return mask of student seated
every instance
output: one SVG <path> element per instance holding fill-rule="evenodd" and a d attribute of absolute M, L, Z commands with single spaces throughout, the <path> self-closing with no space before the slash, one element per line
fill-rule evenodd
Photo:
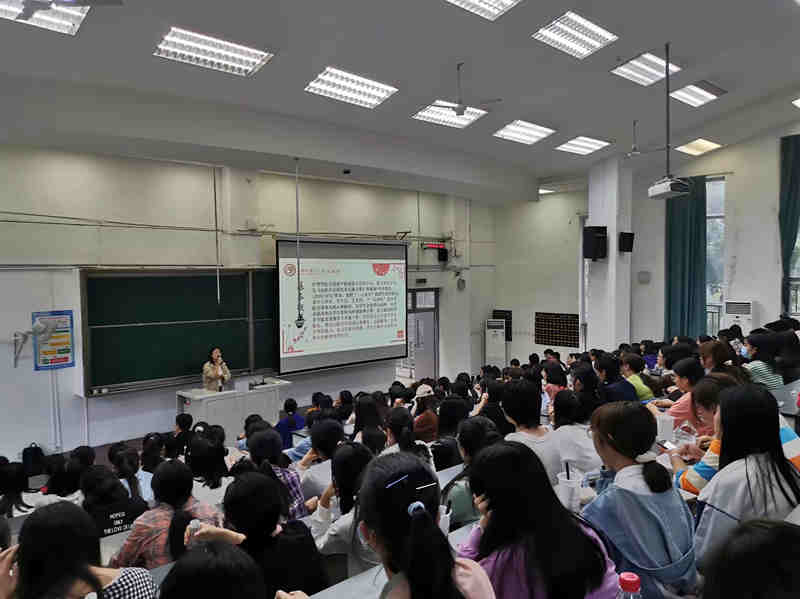
<path fill-rule="evenodd" d="M 508 383 L 505 387 L 502 406 L 509 422 L 515 426 L 516 431 L 505 436 L 505 440 L 523 443 L 532 449 L 543 463 L 552 485 L 557 484 L 557 475 L 562 469 L 561 458 L 558 452 L 557 442 L 548 429 L 541 424 L 541 396 L 535 387 L 525 380 Z"/>
<path fill-rule="evenodd" d="M 289 520 L 298 520 L 308 515 L 308 510 L 302 489 L 300 474 L 294 469 L 289 467 L 286 459 L 281 450 L 282 446 L 282 440 L 277 432 L 273 429 L 254 434 L 248 441 L 251 458 L 260 471 L 270 477 L 275 479 L 282 485 L 287 504 L 288 511 L 287 516 Z"/>
<path fill-rule="evenodd" d="M 386 448 L 387 436 L 383 430 L 379 428 L 366 428 L 361 431 L 362 440 L 361 441 L 365 446 L 369 448 L 373 455 L 379 455 Z"/>
<path fill-rule="evenodd" d="M 602 466 L 602 460 L 595 450 L 592 440 L 588 435 L 592 406 L 586 404 L 581 396 L 568 390 L 558 392 L 553 403 L 553 423 L 554 429 L 551 435 L 555 440 L 560 460 L 576 470 L 576 476 L 597 470 Z"/>
<path fill-rule="evenodd" d="M 195 436 L 190 443 L 190 457 L 188 461 L 194 477 L 194 482 L 192 495 L 199 501 L 213 506 L 220 505 L 224 496 L 225 490 L 232 480 L 224 461 L 224 455 L 220 452 L 224 449 L 203 437 Z"/>
<path fill-rule="evenodd" d="M 719 397 L 720 404 L 715 418 L 719 423 L 721 442 L 719 471 L 703 489 L 698 498 L 699 515 L 695 542 L 699 562 L 703 563 L 714 549 L 721 544 L 741 521 L 761 518 L 783 520 L 800 502 L 800 474 L 790 461 L 786 459 L 782 448 L 778 420 L 778 406 L 771 394 L 761 386 L 746 385 L 723 391 Z"/>
<path fill-rule="evenodd" d="M 298 406 L 296 401 L 292 398 L 288 398 L 283 405 L 283 409 L 286 414 L 275 426 L 282 439 L 283 449 L 288 449 L 292 447 L 292 432 L 298 430 L 304 429 L 306 425 L 305 420 L 301 415 L 297 414 Z"/>
<path fill-rule="evenodd" d="M 153 476 L 152 488 L 157 503 L 156 507 L 146 512 L 134 522 L 131 532 L 122 548 L 110 561 L 111 567 L 132 566 L 140 566 L 149 570 L 166 564 L 179 558 L 185 551 L 183 540 L 184 533 L 190 521 L 194 519 L 217 526 L 222 525 L 222 516 L 217 508 L 199 502 L 192 496 L 193 478 L 190 468 L 178 460 L 170 460 L 160 465 Z"/>
<path fill-rule="evenodd" d="M 729 599 L 736 597 L 755 599 L 794 599 L 800 595 L 800 527 L 789 523 L 763 520 L 753 520 L 739 525 L 710 557 L 704 570 L 705 580 L 702 599 Z"/>
<path fill-rule="evenodd" d="M 159 599 L 197 599 L 203 597 L 214 598 L 263 599 L 268 597 L 261 569 L 249 555 L 239 547 L 225 542 L 216 542 L 200 543 L 182 556 L 166 576 L 159 589 Z"/>
<path fill-rule="evenodd" d="M 446 399 L 439 407 L 438 439 L 429 446 L 433 456 L 435 467 L 437 471 L 456 466 L 463 462 L 458 448 L 458 442 L 456 438 L 459 424 L 470 415 L 464 402 L 458 399 Z"/>
<path fill-rule="evenodd" d="M 618 588 L 618 576 L 598 534 L 563 506 L 550 485 L 549 477 L 538 457 L 524 444 L 512 442 L 500 442 L 480 451 L 470 468 L 469 481 L 481 515 L 480 524 L 473 529 L 466 543 L 459 548 L 459 556 L 477 560 L 489 576 L 498 599 L 514 599 L 528 597 L 615 599 Z"/>
<path fill-rule="evenodd" d="M 438 425 L 439 419 L 434 410 L 434 402 L 438 401 L 434 394 L 417 398 L 415 416 L 413 424 L 415 435 L 419 440 L 425 443 L 431 443 L 438 438 Z"/>
<path fill-rule="evenodd" d="M 192 429 L 193 419 L 192 414 L 182 413 L 177 415 L 176 414 L 174 437 L 176 438 L 178 446 L 178 455 L 185 455 L 191 438 L 193 435 Z"/>
<path fill-rule="evenodd" d="M 636 391 L 633 385 L 622 377 L 620 370 L 620 361 L 611 354 L 605 354 L 597 360 L 597 372 L 600 383 L 598 393 L 601 403 L 608 403 L 620 401 L 637 401 L 637 396 Z"/>
<path fill-rule="evenodd" d="M 28 478 L 22 463 L 14 462 L 0 466 L 0 514 L 10 518 L 28 514 L 35 510 L 35 505 L 42 496 L 38 493 L 28 493 Z"/>
<path fill-rule="evenodd" d="M 138 568 L 101 567 L 99 538 L 93 519 L 81 508 L 71 503 L 62 501 L 39 509 L 26 519 L 20 532 L 19 547 L 16 553 L 17 563 L 17 599 L 41 599 L 47 597 L 83 597 L 92 592 L 109 599 L 151 599 L 155 596 L 156 588 L 149 571 Z"/>
<path fill-rule="evenodd" d="M 567 388 L 567 380 L 565 371 L 561 367 L 559 363 L 554 361 L 548 361 L 542 369 L 543 390 L 547 395 L 549 401 L 551 403 L 557 393 Z M 547 413 L 547 408 L 543 407 L 544 413 Z"/>
<path fill-rule="evenodd" d="M 164 457 L 165 449 L 165 440 L 163 436 L 155 431 L 146 435 L 142 442 L 142 450 L 140 458 L 143 471 L 152 474 L 159 465 L 165 461 Z"/>
<path fill-rule="evenodd" d="M 354 409 L 354 399 L 352 393 L 348 390 L 342 390 L 339 394 L 337 399 L 334 402 L 334 408 L 337 414 L 336 418 L 341 422 L 347 422 L 352 414 Z"/>
<path fill-rule="evenodd" d="M 407 452 L 413 454 L 424 462 L 433 470 L 435 468 L 430 450 L 424 442 L 416 440 L 413 428 L 413 420 L 408 410 L 404 407 L 397 407 L 392 409 L 387 420 L 387 446 L 381 455 L 387 455 L 399 452 Z"/>
<path fill-rule="evenodd" d="M 572 372 L 573 390 L 578 397 L 582 405 L 586 406 L 590 418 L 594 410 L 601 404 L 598 392 L 599 380 L 596 373 L 589 363 L 585 362 L 576 366 Z"/>
<path fill-rule="evenodd" d="M 46 457 L 45 470 L 49 477 L 46 485 L 42 489 L 42 493 L 32 498 L 34 507 L 37 508 L 62 501 L 67 501 L 80 506 L 85 498 L 80 490 L 80 479 L 84 469 L 77 459 L 66 459 L 62 454 L 54 454 Z"/>
<path fill-rule="evenodd" d="M 501 406 L 504 390 L 504 385 L 494 381 L 486 381 L 485 386 L 483 381 L 481 381 L 481 387 L 483 391 L 481 402 L 476 414 L 491 419 L 497 428 L 498 432 L 503 436 L 508 434 L 514 432 L 515 428 L 506 418 Z M 540 374 L 538 379 L 541 380 Z"/>
<path fill-rule="evenodd" d="M 442 492 L 442 504 L 451 508 L 450 529 L 454 530 L 464 525 L 478 520 L 480 516 L 473 502 L 473 495 L 469 483 L 470 467 L 476 455 L 484 448 L 503 439 L 492 421 L 482 416 L 475 416 L 461 422 L 458 431 L 458 445 L 460 453 L 463 459 L 464 467 L 462 471 L 446 485 Z"/>
<path fill-rule="evenodd" d="M 352 442 L 346 442 L 337 447 L 331 462 L 332 482 L 321 497 L 316 511 L 311 519 L 311 531 L 318 549 L 323 555 L 344 554 L 348 555 L 348 576 L 352 577 L 379 564 L 380 560 L 373 550 L 360 539 L 356 533 L 354 519 L 358 487 L 365 469 L 374 456 L 363 444 Z M 341 514 L 337 519 L 336 513 Z"/>
<path fill-rule="evenodd" d="M 448 540 L 437 525 L 440 499 L 436 476 L 420 460 L 404 452 L 377 457 L 368 467 L 360 490 L 358 522 L 361 534 L 380 557 L 389 579 L 380 596 L 387 599 L 435 598 L 440 599 L 494 599 L 495 595 L 487 575 L 479 565 L 469 559 L 453 558 Z M 307 599 L 304 594 L 279 592 L 275 599 Z"/>
<path fill-rule="evenodd" d="M 151 485 L 153 474 L 140 469 L 140 458 L 138 452 L 124 443 L 115 443 L 108 449 L 108 457 L 123 485 L 129 492 L 132 498 L 140 497 L 145 500 L 151 508 L 156 504 Z"/>
<path fill-rule="evenodd" d="M 720 341 L 710 341 L 699 345 L 699 353 L 701 362 L 707 373 L 711 374 L 716 373 L 729 375 L 735 379 L 740 385 L 749 382 L 749 374 L 746 374 L 738 365 L 738 358 L 728 343 Z"/>
<path fill-rule="evenodd" d="M 751 361 L 743 366 L 749 373 L 752 383 L 764 385 L 768 390 L 775 390 L 781 388 L 784 384 L 783 376 L 778 371 L 776 359 L 779 348 L 778 335 L 771 333 L 765 334 L 752 334 L 747 337 L 744 345 L 747 355 Z"/>
<path fill-rule="evenodd" d="M 249 414 L 244 421 L 243 432 L 237 437 L 236 448 L 241 451 L 247 450 L 247 446 L 248 428 L 253 424 L 257 422 L 263 422 L 263 418 L 258 414 Z M 291 436 L 290 441 L 289 447 L 291 447 Z"/>
<path fill-rule="evenodd" d="M 633 572 L 641 578 L 643 599 L 661 599 L 673 593 L 682 594 L 695 591 L 696 573 L 692 516 L 685 502 L 673 486 L 669 472 L 657 462 L 651 450 L 656 438 L 657 425 L 653 414 L 638 401 L 609 403 L 594 411 L 591 422 L 592 437 L 596 450 L 605 465 L 616 477 L 583 511 L 583 517 L 604 535 L 609 544 L 609 553 L 619 572 Z"/>
<path fill-rule="evenodd" d="M 652 400 L 656 395 L 660 395 L 661 389 L 657 382 L 644 373 L 646 366 L 644 359 L 640 356 L 633 353 L 628 353 L 623 356 L 621 362 L 621 372 L 628 382 L 632 384 L 636 392 L 637 397 L 639 401 L 646 402 Z"/>
<path fill-rule="evenodd" d="M 82 506 L 86 512 L 90 514 L 95 523 L 100 536 L 104 537 L 130 530 L 135 519 L 142 515 L 148 508 L 147 503 L 140 497 L 132 498 L 115 474 L 108 468 L 104 466 L 93 466 L 88 468 L 81 478 L 81 488 L 84 498 Z"/>
<path fill-rule="evenodd" d="M 313 465 L 330 460 L 336 448 L 344 439 L 344 432 L 342 424 L 332 419 L 326 419 L 314 423 L 311 429 L 311 448 L 304 458 L 295 465 L 301 474 L 301 483 L 304 497 L 320 497 L 328 486 L 327 477 L 318 469 L 311 468 Z"/>
<path fill-rule="evenodd" d="M 273 597 L 279 588 L 291 588 L 313 594 L 327 588 L 327 579 L 322 560 L 309 529 L 301 521 L 294 521 L 283 524 L 279 523 L 284 506 L 278 482 L 261 473 L 246 473 L 237 478 L 226 491 L 224 503 L 225 518 L 235 530 L 229 530 L 214 526 L 203 526 L 193 535 L 185 534 L 191 545 L 194 541 L 224 541 L 238 546 L 251 556 L 262 571 L 268 598 Z"/>
<path fill-rule="evenodd" d="M 79 446 L 72 450 L 69 454 L 70 459 L 74 460 L 80 467 L 84 471 L 88 468 L 94 465 L 96 457 L 96 453 L 94 449 L 88 446 Z"/>
<path fill-rule="evenodd" d="M 368 428 L 380 429 L 384 427 L 384 423 L 381 417 L 375 400 L 370 395 L 365 395 L 357 403 L 354 410 L 355 418 L 352 440 L 359 442 L 362 440 L 362 431 Z"/>
<path fill-rule="evenodd" d="M 678 361 L 673 367 L 675 385 L 683 394 L 680 399 L 674 402 L 668 399 L 655 400 L 655 405 L 659 407 L 669 407 L 668 414 L 674 418 L 674 427 L 678 428 L 685 422 L 689 422 L 699 435 L 708 436 L 713 435 L 713 424 L 701 421 L 697 416 L 692 399 L 692 391 L 694 387 L 705 375 L 704 368 L 696 358 L 692 357 Z"/>

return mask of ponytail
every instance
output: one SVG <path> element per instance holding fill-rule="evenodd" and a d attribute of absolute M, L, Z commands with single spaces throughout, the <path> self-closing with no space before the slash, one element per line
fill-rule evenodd
<path fill-rule="evenodd" d="M 455 562 L 447 539 L 422 503 L 417 502 L 409 507 L 410 517 L 409 533 L 405 555 L 408 556 L 406 566 L 403 570 L 409 583 L 411 599 L 434 597 L 457 597 L 461 595 L 455 587 L 452 577 L 452 573 Z"/>
<path fill-rule="evenodd" d="M 654 460 L 643 464 L 643 476 L 650 490 L 654 493 L 662 493 L 668 490 L 672 485 L 672 480 L 670 474 L 664 466 Z"/>
<path fill-rule="evenodd" d="M 126 480 L 129 486 L 130 494 L 131 498 L 141 498 L 142 496 L 138 479 L 136 475 L 139 468 L 139 456 L 135 449 L 127 449 L 116 456 L 114 465 L 117 469 L 119 478 Z"/>
<path fill-rule="evenodd" d="M 189 524 L 194 518 L 192 514 L 184 510 L 175 510 L 169 526 L 167 540 L 168 547 L 173 560 L 176 561 L 186 552 L 186 547 L 184 543 L 185 532 Z"/>

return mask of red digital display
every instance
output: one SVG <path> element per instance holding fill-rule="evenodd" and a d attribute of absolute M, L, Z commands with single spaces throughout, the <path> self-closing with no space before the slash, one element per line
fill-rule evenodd
<path fill-rule="evenodd" d="M 444 243 L 424 243 L 423 246 L 424 249 L 446 249 L 446 244 Z"/>

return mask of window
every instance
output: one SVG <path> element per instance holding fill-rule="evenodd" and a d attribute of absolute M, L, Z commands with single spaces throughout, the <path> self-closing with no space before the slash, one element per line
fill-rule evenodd
<path fill-rule="evenodd" d="M 720 312 L 724 301 L 725 289 L 725 178 L 712 178 L 707 180 L 706 185 L 707 210 L 706 231 L 707 236 L 706 267 L 707 326 L 707 333 L 714 335 L 720 328 Z"/>

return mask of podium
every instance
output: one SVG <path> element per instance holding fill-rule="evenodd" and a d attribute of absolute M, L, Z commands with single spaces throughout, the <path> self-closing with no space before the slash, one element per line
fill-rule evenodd
<path fill-rule="evenodd" d="M 234 445 L 236 437 L 243 431 L 244 419 L 251 414 L 259 414 L 266 421 L 274 425 L 278 421 L 282 407 L 281 390 L 292 384 L 288 381 L 273 379 L 265 379 L 264 383 L 249 389 L 242 389 L 218 392 L 201 389 L 181 390 L 176 393 L 177 412 L 191 414 L 195 423 L 203 420 L 210 425 L 218 424 L 224 427 L 226 438 L 226 445 Z"/>

